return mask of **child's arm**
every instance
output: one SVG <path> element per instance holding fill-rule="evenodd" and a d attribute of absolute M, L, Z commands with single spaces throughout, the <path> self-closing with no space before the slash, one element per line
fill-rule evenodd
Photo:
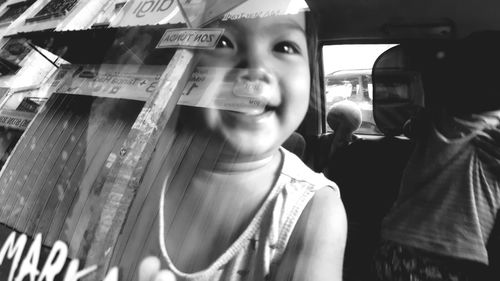
<path fill-rule="evenodd" d="M 304 281 L 319 281 L 323 280 L 334 281 L 342 281 L 342 272 L 344 252 L 347 232 L 347 222 L 345 210 L 339 196 L 338 192 L 328 187 L 325 187 L 318 191 L 308 205 L 301 216 L 293 232 L 274 280 L 279 281 L 287 281 L 291 280 Z"/>

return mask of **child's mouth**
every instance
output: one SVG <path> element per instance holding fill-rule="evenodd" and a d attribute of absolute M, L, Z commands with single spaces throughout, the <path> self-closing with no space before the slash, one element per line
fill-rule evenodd
<path fill-rule="evenodd" d="M 262 117 L 267 116 L 275 112 L 278 108 L 278 106 L 272 105 L 266 105 L 265 107 L 259 108 L 250 109 L 245 111 L 227 110 L 227 111 L 241 116 L 254 117 Z"/>
<path fill-rule="evenodd" d="M 233 94 L 238 97 L 251 98 L 261 96 L 266 92 L 268 86 L 266 84 L 259 80 L 255 81 L 241 80 L 236 83 L 233 88 Z"/>
<path fill-rule="evenodd" d="M 252 111 L 243 114 L 253 116 L 259 116 L 272 113 L 276 111 L 278 107 L 273 105 L 267 105 L 263 107 L 263 108 Z"/>

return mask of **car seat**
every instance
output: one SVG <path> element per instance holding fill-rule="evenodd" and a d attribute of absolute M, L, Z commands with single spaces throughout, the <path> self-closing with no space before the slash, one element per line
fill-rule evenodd
<path fill-rule="evenodd" d="M 405 125 L 410 118 L 419 111 L 423 103 L 423 88 L 419 71 L 411 64 L 413 53 L 407 51 L 404 46 L 398 46 L 388 50 L 379 57 L 374 65 L 372 74 L 374 118 L 378 128 L 384 135 L 361 135 L 349 145 L 337 150 L 327 163 L 328 177 L 338 184 L 348 217 L 348 233 L 344 263 L 344 281 L 371 281 L 376 279 L 373 267 L 373 256 L 380 240 L 380 229 L 382 221 L 396 199 L 404 169 L 413 149 L 413 143 L 404 133 Z"/>
<path fill-rule="evenodd" d="M 304 138 L 301 134 L 297 132 L 293 132 L 290 136 L 282 145 L 282 147 L 298 156 L 298 157 L 302 159 L 304 158 L 304 154 L 306 147 L 306 142 Z"/>

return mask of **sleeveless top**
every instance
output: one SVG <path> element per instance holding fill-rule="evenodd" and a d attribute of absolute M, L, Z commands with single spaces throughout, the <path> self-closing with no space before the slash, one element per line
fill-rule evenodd
<path fill-rule="evenodd" d="M 382 223 L 382 238 L 402 244 L 446 256 L 488 264 L 487 242 L 494 225 L 497 213 L 500 207 L 500 143 L 492 136 L 488 136 L 488 130 L 499 130 L 500 111 L 487 121 L 491 126 L 484 122 L 471 123 L 470 133 L 455 139 L 449 139 L 440 133 L 430 120 L 426 121 L 427 126 L 423 138 L 417 140 L 416 147 L 404 172 L 399 195 L 393 207 Z"/>
<path fill-rule="evenodd" d="M 162 223 L 163 215 L 160 213 L 160 247 L 167 264 L 167 268 L 173 272 L 178 281 L 191 280 L 228 280 L 269 280 L 286 248 L 288 241 L 297 222 L 302 212 L 317 190 L 329 186 L 336 191 L 340 201 L 340 194 L 337 186 L 322 175 L 312 171 L 295 155 L 282 148 L 283 160 L 281 172 L 276 183 L 250 223 L 243 232 L 224 253 L 220 256 L 206 269 L 192 273 L 185 273 L 178 270 L 172 262 L 166 250 Z M 163 199 L 160 205 L 160 210 L 164 210 Z"/>

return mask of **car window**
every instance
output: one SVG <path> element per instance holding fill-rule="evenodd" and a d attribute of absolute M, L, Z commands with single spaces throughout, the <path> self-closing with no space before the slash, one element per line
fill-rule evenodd
<path fill-rule="evenodd" d="M 394 46 L 394 44 L 346 44 L 342 45 L 326 45 L 322 47 L 323 60 L 324 88 L 326 112 L 337 102 L 344 100 L 349 100 L 355 102 L 361 110 L 362 114 L 362 122 L 361 127 L 354 133 L 363 134 L 382 134 L 376 125 L 373 116 L 373 103 L 372 66 L 381 53 Z M 327 123 L 327 132 L 333 131 Z"/>

